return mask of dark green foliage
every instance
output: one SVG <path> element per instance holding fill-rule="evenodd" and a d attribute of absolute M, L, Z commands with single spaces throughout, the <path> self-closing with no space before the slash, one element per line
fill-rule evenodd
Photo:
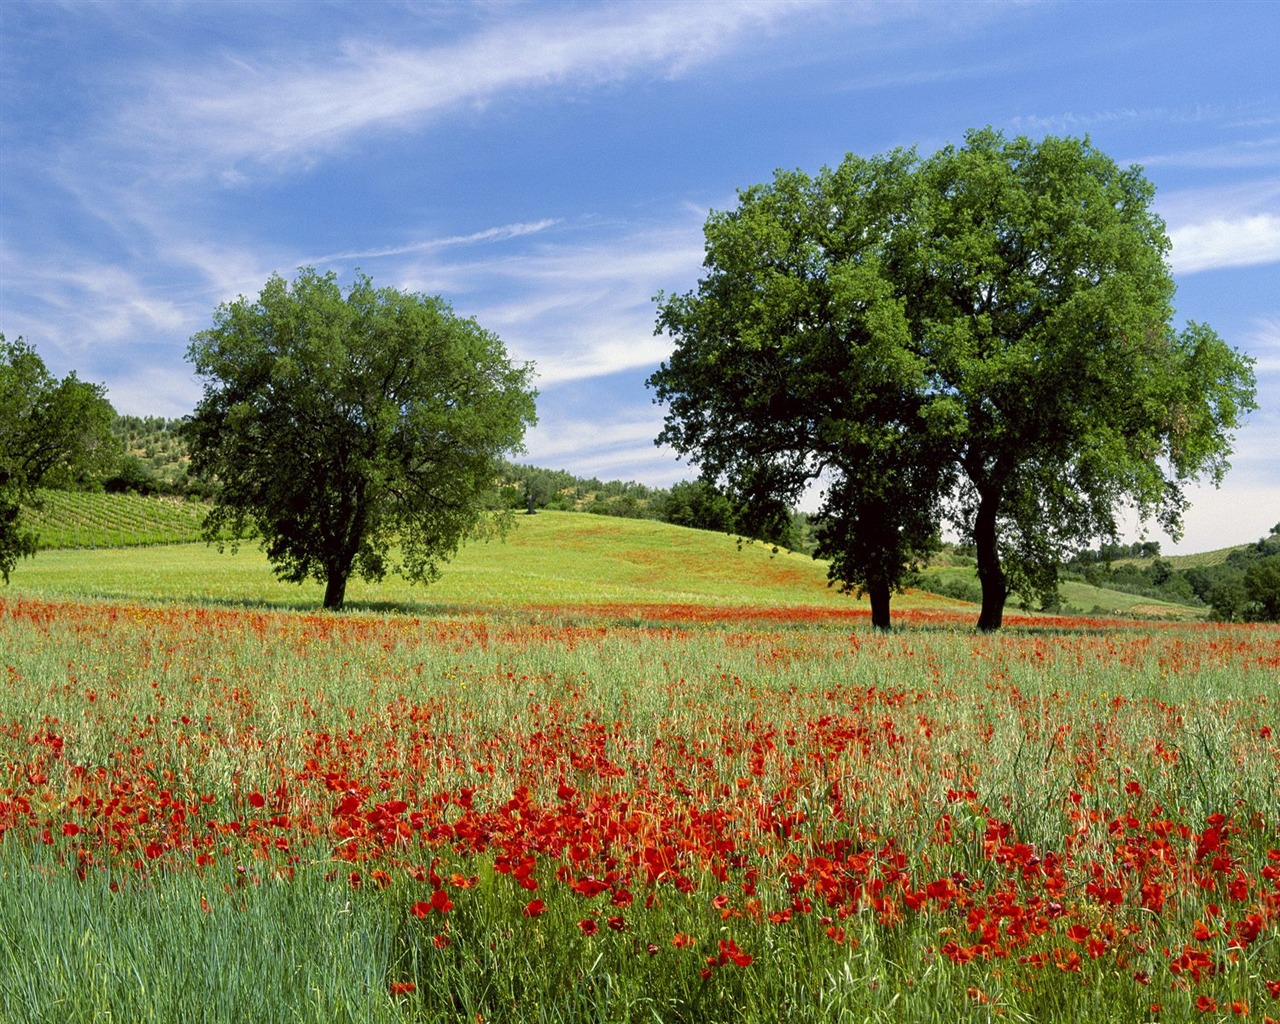
<path fill-rule="evenodd" d="M 683 481 L 673 485 L 661 509 L 661 519 L 672 524 L 693 528 L 729 533 L 736 529 L 737 517 L 734 507 L 726 495 L 705 481 Z"/>
<path fill-rule="evenodd" d="M 772 184 L 743 190 L 736 210 L 712 213 L 705 226 L 707 272 L 695 293 L 659 298 L 658 329 L 677 339 L 673 355 L 648 381 L 669 411 L 659 440 L 698 463 L 707 482 L 722 483 L 744 521 L 760 531 L 781 524 L 811 481 L 822 476 L 832 481 L 817 519 L 818 552 L 832 560 L 832 581 L 871 593 L 875 625 L 888 626 L 888 594 L 935 544 L 942 500 L 955 475 L 934 435 L 947 424 L 929 411 L 927 366 L 911 348 L 906 310 L 887 272 L 897 215 L 908 202 L 911 155 L 898 153 L 868 161 L 853 158 L 813 179 L 799 171 L 779 172 Z"/>
<path fill-rule="evenodd" d="M 292 582 L 313 578 L 326 582 L 325 607 L 341 607 L 350 573 L 378 581 L 390 569 L 413 581 L 428 583 L 478 524 L 489 504 L 504 454 L 520 446 L 526 426 L 535 420 L 531 368 L 512 366 L 498 337 L 459 317 L 441 299 L 377 288 L 361 276 L 344 297 L 334 277 L 305 268 L 291 284 L 273 275 L 255 302 L 242 298 L 216 310 L 213 327 L 194 336 L 188 355 L 205 384 L 204 397 L 181 431 L 189 444 L 194 472 L 217 480 L 214 506 L 206 525 L 209 536 L 258 534 L 279 578 Z"/>
<path fill-rule="evenodd" d="M 1198 606 L 1211 606 L 1211 616 L 1221 621 L 1280 621 L 1280 523 L 1268 537 L 1230 550 L 1218 564 L 1193 564 L 1180 569 L 1178 557 L 1170 560 L 1157 557 L 1159 547 L 1152 542 L 1104 545 L 1098 550 L 1077 552 L 1065 567 L 1066 577 L 1080 579 L 1102 588 Z"/>
<path fill-rule="evenodd" d="M 10 343 L 0 334 L 0 572 L 6 583 L 19 558 L 34 555 L 38 538 L 23 522 L 22 506 L 36 502 L 37 487 L 92 486 L 115 463 L 119 449 L 110 431 L 115 415 L 100 386 L 79 381 L 74 372 L 61 380 L 54 377 L 31 346 L 20 338 Z"/>
<path fill-rule="evenodd" d="M 1241 620 L 1249 598 L 1248 593 L 1245 588 L 1243 574 L 1237 571 L 1229 571 L 1217 576 L 1208 591 L 1208 599 L 1212 606 L 1213 617 L 1220 621 L 1231 622 Z"/>
<path fill-rule="evenodd" d="M 1264 558 L 1252 564 L 1244 573 L 1243 586 L 1248 599 L 1252 604 L 1251 617 L 1263 621 L 1280 622 L 1280 554 Z"/>
<path fill-rule="evenodd" d="M 1150 207 L 1155 190 L 1136 167 L 1123 170 L 1085 139 L 1009 140 L 988 128 L 924 160 L 904 150 L 868 160 L 854 156 L 812 178 L 798 171 L 779 171 L 772 183 L 741 191 L 737 209 L 708 216 L 705 273 L 695 293 L 659 298 L 658 328 L 676 339 L 672 356 L 649 381 L 669 410 L 660 439 L 688 457 L 739 501 L 769 517 L 816 479 L 828 482 L 819 550 L 832 559 L 834 579 L 878 596 L 887 623 L 888 593 L 932 547 L 945 521 L 973 545 L 984 596 L 979 628 L 998 629 L 1008 592 L 1052 602 L 1062 564 L 1082 543 L 1118 534 L 1116 510 L 1128 506 L 1178 536 L 1188 480 L 1223 477 L 1234 431 L 1255 401 L 1251 364 L 1202 324 L 1175 331 L 1165 229 Z"/>
<path fill-rule="evenodd" d="M 151 496 L 160 492 L 160 484 L 153 468 L 135 455 L 125 454 L 121 458 L 114 473 L 103 482 L 104 490 L 110 493 L 132 493 L 144 496 Z"/>

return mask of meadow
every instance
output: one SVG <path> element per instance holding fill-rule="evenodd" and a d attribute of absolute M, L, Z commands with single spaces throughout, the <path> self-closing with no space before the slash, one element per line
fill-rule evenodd
<path fill-rule="evenodd" d="M 676 528 L 568 515 L 535 517 L 503 543 L 469 547 L 436 588 L 353 587 L 353 612 L 314 614 L 319 592 L 273 584 L 256 552 L 221 557 L 198 545 L 120 552 L 40 552 L 0 595 L 0 1021 L 1195 1021 L 1280 1018 L 1280 628 L 1011 616 L 998 636 L 974 635 L 971 608 L 914 595 L 895 601 L 896 632 L 871 633 L 864 605 L 830 591 L 813 561 Z"/>

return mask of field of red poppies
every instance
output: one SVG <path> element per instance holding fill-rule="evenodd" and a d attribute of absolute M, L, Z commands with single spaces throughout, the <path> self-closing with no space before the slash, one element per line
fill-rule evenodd
<path fill-rule="evenodd" d="M 973 635 L 966 617 L 905 612 L 895 634 L 872 634 L 860 612 L 644 606 L 533 607 L 452 621 L 18 600 L 0 600 L 0 1013 L 4 1021 L 837 1021 L 1195 1021 L 1280 1018 L 1280 629 L 1013 618 L 1000 636 Z"/>

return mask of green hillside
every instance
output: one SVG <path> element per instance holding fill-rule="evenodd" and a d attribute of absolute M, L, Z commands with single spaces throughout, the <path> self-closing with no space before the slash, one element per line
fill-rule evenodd
<path fill-rule="evenodd" d="M 442 579 L 428 587 L 411 587 L 395 576 L 375 585 L 352 579 L 347 595 L 348 605 L 430 612 L 450 607 L 665 603 L 783 607 L 805 605 L 852 607 L 855 601 L 826 586 L 826 563 L 761 544 L 740 545 L 731 536 L 650 521 L 547 511 L 534 516 L 515 516 L 515 527 L 504 540 L 468 544 L 446 568 Z M 177 544 L 151 548 L 43 551 L 15 569 L 9 593 L 60 597 L 228 602 L 314 608 L 322 602 L 321 584 L 297 586 L 276 581 L 264 556 L 252 543 L 225 555 L 204 544 Z M 926 596 L 903 595 L 896 605 L 953 604 Z"/>
<path fill-rule="evenodd" d="M 1117 617 L 1131 617 L 1192 621 L 1204 619 L 1206 609 L 1146 596 L 1093 586 L 1083 581 L 1065 580 L 1059 584 L 1060 605 L 1055 612 L 1070 615 Z M 980 588 L 974 568 L 942 565 L 926 569 L 923 586 L 927 589 L 976 604 L 980 601 Z M 1020 602 L 1016 595 L 1011 595 L 1006 607 L 1017 608 Z"/>
<path fill-rule="evenodd" d="M 24 520 L 36 531 L 40 549 L 125 547 L 198 541 L 207 506 L 199 502 L 169 497 L 148 497 L 127 493 L 96 493 L 41 490 L 37 493 L 37 505 L 24 511 Z"/>
<path fill-rule="evenodd" d="M 854 599 L 827 586 L 825 561 L 759 544 L 739 545 L 733 536 L 653 521 L 555 511 L 515 517 L 515 528 L 505 540 L 467 545 L 446 569 L 442 579 L 428 588 L 412 587 L 393 576 L 378 585 L 353 580 L 347 597 L 354 606 L 401 608 L 416 611 L 452 607 L 624 603 L 664 603 L 784 607 L 802 605 L 852 607 Z M 311 608 L 319 604 L 323 588 L 317 583 L 300 587 L 276 581 L 263 555 L 249 542 L 237 553 L 220 554 L 197 540 L 205 505 L 173 498 L 45 491 L 31 519 L 41 537 L 41 554 L 17 566 L 10 591 L 32 594 L 119 599 L 229 602 Z M 1180 619 L 1204 618 L 1204 609 L 1069 581 L 1062 584 L 1060 613 Z M 914 591 L 895 597 L 894 608 L 959 607 L 978 601 L 977 577 L 971 566 L 941 565 L 927 570 L 928 588 L 944 595 Z"/>

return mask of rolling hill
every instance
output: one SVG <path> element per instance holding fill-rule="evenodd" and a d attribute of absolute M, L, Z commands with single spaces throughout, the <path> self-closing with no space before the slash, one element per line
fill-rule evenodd
<path fill-rule="evenodd" d="M 442 579 L 428 587 L 412 587 L 393 576 L 376 585 L 353 579 L 347 594 L 350 607 L 419 613 L 482 607 L 602 604 L 667 604 L 790 608 L 801 606 L 852 608 L 862 603 L 827 586 L 826 562 L 761 544 L 740 544 L 731 536 L 651 521 L 562 512 L 515 517 L 515 528 L 502 540 L 467 544 L 445 569 Z M 250 542 L 233 554 L 192 542 L 200 508 L 166 499 L 118 495 L 61 495 L 49 501 L 37 526 L 53 541 L 73 546 L 45 550 L 17 567 L 9 592 L 54 597 L 255 604 L 311 609 L 320 605 L 321 584 L 292 585 L 276 581 L 264 556 Z M 1195 619 L 1197 610 L 1074 583 L 1064 585 L 1065 610 L 1085 614 Z M 894 608 L 965 608 L 965 602 L 911 590 L 894 598 Z M 945 567 L 927 571 L 972 579 L 972 569 Z M 146 543 L 148 547 L 113 546 Z"/>

